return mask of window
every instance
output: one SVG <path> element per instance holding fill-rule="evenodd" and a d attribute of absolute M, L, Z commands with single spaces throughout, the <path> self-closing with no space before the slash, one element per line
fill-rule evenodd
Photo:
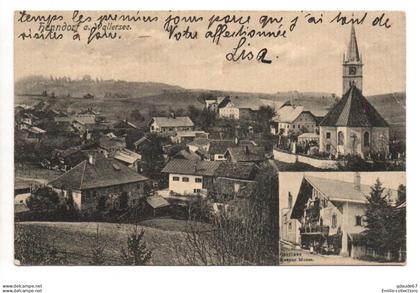
<path fill-rule="evenodd" d="M 201 183 L 202 182 L 202 178 L 195 178 L 195 182 L 197 183 Z"/>
<path fill-rule="evenodd" d="M 184 182 L 189 182 L 189 178 L 187 177 L 183 177 L 182 180 Z"/>
<path fill-rule="evenodd" d="M 326 139 L 330 139 L 331 137 L 331 133 L 330 132 L 326 132 Z"/>
<path fill-rule="evenodd" d="M 331 145 L 330 144 L 326 144 L 326 151 L 329 152 L 331 151 Z"/>
<path fill-rule="evenodd" d="M 332 216 L 332 226 L 331 224 L 332 228 L 336 228 L 337 226 L 337 216 L 338 215 L 334 214 Z"/>
<path fill-rule="evenodd" d="M 179 181 L 180 178 L 177 176 L 173 176 L 172 180 L 173 178 L 173 181 Z"/>
<path fill-rule="evenodd" d="M 201 189 L 193 189 L 193 192 L 196 193 L 200 193 L 201 191 Z"/>
<path fill-rule="evenodd" d="M 288 225 L 288 230 L 291 231 L 292 229 L 292 224 L 290 221 Z"/>
<path fill-rule="evenodd" d="M 336 144 L 340 145 L 344 145 L 344 135 L 342 131 L 339 131 L 338 134 L 338 143 Z"/>
<path fill-rule="evenodd" d="M 224 155 L 218 155 L 218 159 L 224 159 Z"/>
<path fill-rule="evenodd" d="M 362 226 L 362 217 L 360 216 L 356 216 L 355 219 L 355 226 Z"/>
<path fill-rule="evenodd" d="M 369 138 L 369 134 L 370 133 L 366 132 L 364 134 L 364 146 L 367 147 L 370 145 Z"/>

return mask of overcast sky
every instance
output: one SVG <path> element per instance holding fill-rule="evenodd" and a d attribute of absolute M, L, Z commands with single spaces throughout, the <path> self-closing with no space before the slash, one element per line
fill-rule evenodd
<path fill-rule="evenodd" d="M 187 40 L 178 42 L 168 39 L 168 34 L 162 30 L 163 20 L 153 24 L 138 24 L 129 32 L 123 34 L 120 40 L 98 40 L 88 45 L 84 42 L 66 41 L 17 40 L 18 33 L 29 28 L 28 24 L 16 23 L 15 28 L 15 77 L 19 78 L 33 74 L 78 77 L 88 74 L 95 78 L 162 82 L 190 88 L 274 93 L 278 91 L 287 91 L 291 90 L 328 92 L 341 94 L 342 82 L 342 59 L 350 34 L 350 25 L 343 26 L 335 24 L 324 23 L 317 25 L 300 22 L 294 32 L 289 34 L 287 39 L 252 39 L 250 47 L 256 54 L 260 48 L 268 47 L 268 57 L 273 58 L 272 64 L 264 64 L 254 61 L 236 63 L 228 62 L 224 56 L 237 44 L 238 40 L 222 40 L 221 44 L 215 45 L 208 40 L 203 40 L 203 33 L 199 34 L 198 40 Z M 364 95 L 401 91 L 405 91 L 405 22 L 404 15 L 400 13 L 387 13 L 392 25 L 389 29 L 370 25 L 367 21 L 362 25 L 355 26 L 360 51 L 364 62 Z M 303 15 L 302 13 L 280 13 L 286 18 L 291 19 L 295 15 Z M 195 25 L 201 32 L 205 32 L 205 24 Z M 169 12 L 160 12 L 159 19 L 165 19 Z M 335 13 L 324 13 L 324 19 L 331 18 Z M 253 14 L 255 22 L 262 13 Z M 210 16 L 196 11 L 195 15 Z M 146 35 L 151 36 L 146 38 L 138 37 Z M 369 16 L 375 13 L 369 11 Z"/>

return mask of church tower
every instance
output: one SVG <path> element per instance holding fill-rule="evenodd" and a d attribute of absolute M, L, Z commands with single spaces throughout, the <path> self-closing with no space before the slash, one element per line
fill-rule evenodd
<path fill-rule="evenodd" d="M 350 39 L 347 50 L 347 53 L 343 55 L 343 96 L 347 92 L 352 85 L 355 85 L 362 93 L 363 87 L 363 73 L 362 69 L 363 65 L 361 55 L 359 52 L 354 25 L 352 24 L 351 28 L 351 32 Z"/>

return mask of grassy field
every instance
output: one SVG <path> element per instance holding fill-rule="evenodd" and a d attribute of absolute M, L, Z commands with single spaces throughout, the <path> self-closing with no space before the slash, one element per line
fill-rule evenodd
<path fill-rule="evenodd" d="M 96 223 L 92 222 L 86 223 L 56 222 L 22 222 L 17 224 L 23 233 L 29 229 L 44 236 L 44 239 L 61 252 L 65 252 L 68 265 L 89 265 L 90 258 L 98 226 L 99 224 L 100 241 L 106 245 L 104 253 L 107 265 L 123 265 L 120 256 L 122 247 L 126 247 L 127 236 L 135 229 L 135 226 L 130 224 Z M 185 229 L 185 221 L 170 219 L 150 219 L 136 228 L 140 229 L 144 229 L 145 233 L 144 239 L 147 243 L 148 249 L 152 250 L 152 257 L 150 265 L 179 265 L 173 254 L 173 244 L 182 245 L 183 233 L 176 229 Z"/>

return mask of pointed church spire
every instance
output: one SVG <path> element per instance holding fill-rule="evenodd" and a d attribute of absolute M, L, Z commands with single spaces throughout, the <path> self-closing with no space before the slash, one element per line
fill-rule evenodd
<path fill-rule="evenodd" d="M 354 25 L 353 23 L 351 26 L 351 32 L 350 39 L 347 50 L 346 59 L 347 62 L 358 62 L 360 61 L 360 57 L 357 42 L 355 30 Z"/>

